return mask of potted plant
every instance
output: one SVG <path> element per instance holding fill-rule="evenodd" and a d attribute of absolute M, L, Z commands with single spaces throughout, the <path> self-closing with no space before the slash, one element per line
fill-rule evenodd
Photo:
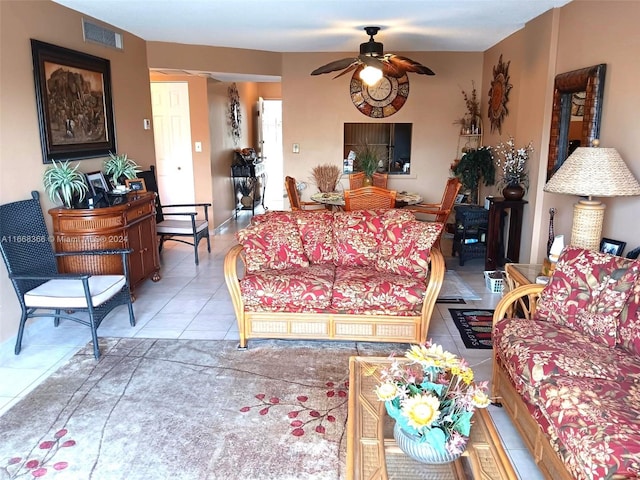
<path fill-rule="evenodd" d="M 105 174 L 112 176 L 114 186 L 116 187 L 121 184 L 121 178 L 124 177 L 130 179 L 136 178 L 137 175 L 141 170 L 137 164 L 132 160 L 128 158 L 126 154 L 121 154 L 115 155 L 110 152 L 109 157 L 104 163 Z"/>
<path fill-rule="evenodd" d="M 533 151 L 533 147 L 531 142 L 524 147 L 516 149 L 513 137 L 510 136 L 507 142 L 502 142 L 495 147 L 496 156 L 495 161 L 496 166 L 501 172 L 501 177 L 497 184 L 503 187 L 503 197 L 510 200 L 516 200 L 521 199 L 528 188 L 529 183 L 527 165 L 528 160 L 530 155 Z"/>
<path fill-rule="evenodd" d="M 426 463 L 443 463 L 455 460 L 464 452 L 469 437 L 472 417 L 476 408 L 485 408 L 491 403 L 486 392 L 488 381 L 474 383 L 474 373 L 465 360 L 445 350 L 441 346 L 430 341 L 420 345 L 414 345 L 404 354 L 408 361 L 394 360 L 390 367 L 381 370 L 380 381 L 375 390 L 378 399 L 384 402 L 388 413 L 396 422 L 394 428 L 394 437 L 400 449 L 416 460 Z"/>
<path fill-rule="evenodd" d="M 464 188 L 471 192 L 471 197 L 477 205 L 478 202 L 478 187 L 482 178 L 485 186 L 493 185 L 495 182 L 495 172 L 494 157 L 492 153 L 491 147 L 484 146 L 477 149 L 473 149 L 466 152 L 461 158 L 458 164 L 452 168 L 453 173 L 459 178 Z"/>
<path fill-rule="evenodd" d="M 365 177 L 364 186 L 372 185 L 372 177 L 379 167 L 380 158 L 378 149 L 367 144 L 359 150 L 356 155 L 356 165 L 359 170 L 365 173 Z"/>
<path fill-rule="evenodd" d="M 57 163 L 52 159 L 52 166 L 47 169 L 44 173 L 43 180 L 45 189 L 52 202 L 61 203 L 67 208 L 72 208 L 75 202 L 83 200 L 88 189 L 87 183 L 83 174 L 77 171 L 79 165 L 71 166 L 68 161 L 63 163 Z"/>

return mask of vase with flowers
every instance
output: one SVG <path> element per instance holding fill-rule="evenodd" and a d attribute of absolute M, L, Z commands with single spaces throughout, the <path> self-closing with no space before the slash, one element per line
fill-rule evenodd
<path fill-rule="evenodd" d="M 448 463 L 459 457 L 465 451 L 470 431 L 472 417 L 476 408 L 486 408 L 490 402 L 487 393 L 487 382 L 474 382 L 473 371 L 465 360 L 449 352 L 443 350 L 442 346 L 429 341 L 423 344 L 411 346 L 404 356 L 409 361 L 396 359 L 391 365 L 381 370 L 379 383 L 376 388 L 376 393 L 379 400 L 384 401 L 387 412 L 395 420 L 394 437 L 400 449 L 414 459 L 424 463 Z"/>
<path fill-rule="evenodd" d="M 516 148 L 514 139 L 510 136 L 507 142 L 502 142 L 494 148 L 496 167 L 501 173 L 501 177 L 497 184 L 504 186 L 502 192 L 505 199 L 510 200 L 520 200 L 524 195 L 529 184 L 528 171 L 527 163 L 533 150 L 532 141 L 522 148 Z"/>

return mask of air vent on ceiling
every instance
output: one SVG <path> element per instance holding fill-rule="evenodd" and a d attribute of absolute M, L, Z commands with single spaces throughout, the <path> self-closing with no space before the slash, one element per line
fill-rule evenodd
<path fill-rule="evenodd" d="M 85 41 L 96 43 L 115 49 L 122 50 L 123 48 L 123 38 L 122 34 L 83 19 L 82 21 L 83 25 L 83 33 Z"/>

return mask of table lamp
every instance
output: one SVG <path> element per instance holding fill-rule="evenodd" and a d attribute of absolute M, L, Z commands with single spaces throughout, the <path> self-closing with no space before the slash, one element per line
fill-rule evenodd
<path fill-rule="evenodd" d="M 599 148 L 599 140 L 593 140 L 593 147 L 578 147 L 565 161 L 544 187 L 544 192 L 567 194 L 588 197 L 574 204 L 574 213 L 570 244 L 587 249 L 599 250 L 605 207 L 601 202 L 593 199 L 593 197 L 610 197 L 640 195 L 640 185 L 615 148 Z"/>

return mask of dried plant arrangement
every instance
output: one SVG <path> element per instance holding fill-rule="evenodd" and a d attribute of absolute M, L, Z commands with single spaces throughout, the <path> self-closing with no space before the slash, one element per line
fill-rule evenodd
<path fill-rule="evenodd" d="M 341 169 L 337 165 L 325 164 L 323 165 L 318 165 L 312 169 L 312 176 L 314 181 L 320 192 L 327 193 L 336 191 L 337 185 L 342 173 Z"/>

